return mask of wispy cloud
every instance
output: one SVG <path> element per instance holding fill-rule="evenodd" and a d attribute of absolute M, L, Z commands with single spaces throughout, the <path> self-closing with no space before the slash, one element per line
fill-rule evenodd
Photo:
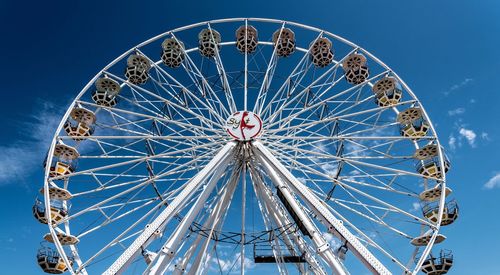
<path fill-rule="evenodd" d="M 234 256 L 229 258 L 225 259 L 221 257 L 215 258 L 216 257 L 211 257 L 210 262 L 211 260 L 212 265 L 220 265 L 219 268 L 216 268 L 213 266 L 210 267 L 218 271 L 222 270 L 222 272 L 230 274 L 238 274 L 240 273 L 241 265 L 241 253 L 237 252 Z M 251 269 L 255 267 L 254 261 L 245 256 L 243 265 L 245 270 Z M 228 255 L 224 255 L 222 256 L 226 256 Z"/>
<path fill-rule="evenodd" d="M 472 130 L 464 128 L 460 128 L 459 130 L 459 134 L 465 138 L 471 147 L 475 147 L 476 145 L 476 140 L 477 134 Z"/>
<path fill-rule="evenodd" d="M 421 206 L 420 203 L 416 202 L 413 202 L 412 204 L 412 208 L 408 211 L 411 212 L 417 212 L 421 210 Z"/>
<path fill-rule="evenodd" d="M 500 172 L 497 172 L 496 174 L 485 183 L 483 187 L 486 189 L 489 189 L 500 188 Z"/>
<path fill-rule="evenodd" d="M 323 237 L 327 243 L 329 243 L 332 249 L 335 250 L 339 248 L 342 244 L 333 234 L 326 232 L 327 233 L 323 233 Z"/>
<path fill-rule="evenodd" d="M 321 165 L 322 170 L 329 176 L 332 177 L 336 177 L 338 173 L 338 164 L 336 163 L 332 164 L 330 163 L 326 163 Z"/>
<path fill-rule="evenodd" d="M 467 85 L 474 80 L 471 78 L 465 78 L 465 79 L 458 83 L 454 84 L 446 91 L 444 93 L 446 96 L 453 92 L 462 88 Z"/>
<path fill-rule="evenodd" d="M 478 143 L 480 143 L 480 140 L 485 141 L 489 141 L 491 140 L 487 132 L 482 132 L 479 134 L 474 130 L 469 128 L 466 124 L 456 123 L 454 132 L 449 135 L 448 140 L 448 145 L 451 150 L 454 150 L 463 146 L 463 144 L 469 144 L 473 148 L 477 147 Z"/>
<path fill-rule="evenodd" d="M 15 244 L 17 243 L 13 237 L 3 236 L 5 237 L 0 237 L 0 245 L 2 250 L 11 252 L 16 252 L 18 248 L 19 247 Z"/>
<path fill-rule="evenodd" d="M 58 107 L 50 102 L 39 100 L 37 103 L 37 111 L 26 117 L 22 118 L 15 124 L 20 125 L 15 134 L 16 138 L 11 144 L 4 146 L 0 146 L 0 150 L 3 154 L 0 154 L 0 185 L 26 183 L 26 178 L 30 176 L 36 169 L 42 169 L 43 161 L 51 139 L 62 117 L 65 108 Z"/>
<path fill-rule="evenodd" d="M 451 110 L 448 111 L 448 115 L 450 116 L 454 116 L 464 114 L 466 110 L 465 109 L 460 107 L 461 108 L 458 108 Z"/>
<path fill-rule="evenodd" d="M 455 150 L 457 147 L 457 139 L 453 136 L 455 135 L 450 135 L 448 140 L 448 144 L 451 150 Z"/>

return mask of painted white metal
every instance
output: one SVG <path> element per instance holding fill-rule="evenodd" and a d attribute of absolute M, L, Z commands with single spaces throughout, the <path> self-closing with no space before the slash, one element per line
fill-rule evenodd
<path fill-rule="evenodd" d="M 247 160 L 246 158 L 242 161 L 244 161 L 242 168 L 241 181 L 242 195 L 241 193 L 242 198 L 241 209 L 241 241 L 240 246 L 241 244 L 240 255 L 240 274 L 243 275 L 245 274 L 245 233 L 246 233 L 245 229 L 246 201 L 246 190 L 247 164 Z M 246 152 L 243 153 L 246 154 Z"/>
<path fill-rule="evenodd" d="M 228 209 L 230 204 L 240 176 L 241 170 L 241 163 L 234 165 L 232 175 L 227 184 L 220 199 L 216 204 L 209 216 L 204 222 L 203 227 L 204 228 L 216 227 L 218 223 L 221 223 L 220 217 L 224 214 L 224 209 Z M 195 252 L 199 247 L 199 245 L 202 239 L 206 238 L 200 234 L 199 234 L 184 255 L 180 260 L 179 263 L 174 266 L 174 274 L 177 275 L 183 274 L 186 269 L 188 263 L 191 259 Z"/>
<path fill-rule="evenodd" d="M 265 213 L 272 218 L 275 224 L 280 228 L 285 228 L 285 225 L 292 223 L 286 215 L 284 209 L 279 204 L 273 196 L 271 191 L 263 182 L 258 173 L 255 169 L 251 169 L 252 181 L 255 191 L 260 203 L 264 204 L 263 210 L 266 210 L 271 213 Z M 290 229 L 288 229 L 289 234 L 284 237 L 285 243 L 290 247 L 296 245 L 301 253 L 305 255 L 306 260 L 315 274 L 326 274 L 323 268 L 308 249 L 308 246 L 302 237 L 297 234 Z M 306 273 L 306 271 L 301 269 L 303 266 L 299 266 L 300 273 Z"/>
<path fill-rule="evenodd" d="M 218 204 L 209 220 L 208 228 L 212 228 L 208 235 L 203 242 L 199 251 L 198 252 L 188 273 L 189 275 L 196 274 L 203 274 L 205 267 L 205 262 L 208 257 L 207 253 L 206 253 L 212 237 L 215 231 L 222 225 L 223 221 L 223 216 L 227 211 L 232 200 L 238 181 L 240 177 L 241 170 L 238 170 L 234 175 L 233 179 L 230 183 L 223 199 L 222 199 L 220 204 Z"/>
<path fill-rule="evenodd" d="M 58 141 L 72 138 L 59 135 L 63 125 L 70 113 L 73 106 L 84 104 L 97 108 L 103 111 L 107 111 L 120 118 L 127 121 L 121 125 L 117 125 L 115 129 L 119 129 L 124 133 L 131 134 L 131 136 L 124 135 L 108 136 L 104 135 L 100 136 L 82 137 L 83 140 L 95 142 L 103 151 L 103 155 L 89 156 L 82 156 L 82 158 L 93 158 L 106 160 L 110 160 L 124 158 L 136 159 L 138 161 L 122 162 L 123 165 L 129 165 L 140 162 L 145 160 L 172 165 L 171 167 L 176 167 L 175 161 L 156 160 L 161 157 L 150 158 L 145 158 L 143 152 L 137 151 L 130 147 L 113 144 L 113 139 L 137 139 L 138 142 L 147 138 L 154 140 L 160 144 L 164 141 L 178 140 L 176 144 L 187 146 L 192 146 L 194 152 L 202 152 L 204 146 L 212 146 L 202 141 L 207 140 L 213 141 L 213 146 L 221 146 L 227 142 L 221 128 L 216 128 L 218 127 L 213 118 L 217 118 L 221 124 L 222 118 L 228 115 L 212 110 L 214 107 L 205 101 L 196 101 L 201 105 L 195 108 L 204 108 L 210 111 L 214 117 L 206 118 L 195 110 L 182 106 L 181 102 L 172 102 L 176 107 L 205 122 L 205 126 L 193 125 L 189 123 L 185 123 L 186 117 L 182 117 L 177 120 L 169 120 L 159 118 L 153 114 L 160 110 L 153 105 L 147 107 L 137 104 L 139 111 L 135 110 L 122 110 L 126 112 L 120 112 L 120 108 L 106 110 L 106 109 L 91 103 L 85 102 L 81 97 L 90 90 L 92 85 L 98 77 L 107 74 L 113 77 L 109 72 L 109 69 L 130 54 L 144 46 L 163 38 L 189 29 L 206 26 L 211 27 L 211 25 L 233 22 L 244 22 L 246 26 L 249 22 L 261 22 L 270 24 L 274 24 L 276 28 L 282 27 L 286 24 L 287 26 L 299 28 L 332 38 L 353 48 L 357 49 L 378 64 L 383 67 L 400 81 L 404 89 L 412 99 L 401 103 L 391 108 L 397 113 L 402 105 L 409 104 L 419 104 L 414 94 L 404 81 L 399 78 L 389 67 L 367 51 L 348 41 L 331 33 L 312 27 L 292 22 L 287 22 L 280 20 L 256 18 L 233 18 L 231 19 L 224 19 L 202 22 L 179 28 L 164 33 L 150 39 L 125 52 L 100 71 L 82 90 L 78 95 L 64 116 L 59 125 L 50 148 L 47 160 L 50 163 L 52 159 L 53 148 Z M 292 137 L 293 133 L 298 133 L 303 134 L 308 132 L 309 127 L 332 121 L 333 120 L 326 120 L 314 121 L 313 116 L 308 116 L 309 122 L 305 122 L 301 127 L 286 127 L 286 124 L 282 121 L 277 124 L 282 127 L 280 131 L 272 132 L 267 132 L 262 138 L 264 142 L 267 138 L 271 141 L 284 137 L 297 140 L 289 143 L 283 143 L 289 147 L 281 147 L 280 150 L 287 150 L 294 153 L 298 157 L 286 159 L 287 170 L 294 165 L 300 165 L 300 161 L 299 157 L 306 155 L 305 151 L 297 152 L 300 150 L 304 150 L 306 145 L 310 145 L 317 141 L 324 141 L 333 139 L 333 137 L 321 137 L 315 136 L 311 133 L 307 136 L 300 136 Z M 140 122 L 154 119 L 159 120 L 159 123 L 164 124 L 171 123 L 183 128 L 182 132 L 173 132 L 177 135 L 163 136 L 155 136 L 147 129 L 140 125 Z M 382 137 L 375 136 L 367 137 L 361 136 L 366 133 L 362 131 L 353 132 L 348 128 L 336 138 L 349 141 L 364 140 L 390 139 L 395 141 L 402 140 L 411 140 L 410 138 L 400 137 Z M 99 183 L 99 177 L 119 177 L 140 178 L 140 175 L 135 175 L 132 173 L 125 172 L 113 174 L 100 172 L 103 167 L 95 167 L 77 172 L 69 177 L 85 175 L 92 175 Z M 63 247 L 55 236 L 57 230 L 62 230 L 64 225 L 64 230 L 68 233 L 70 229 L 69 222 L 72 218 L 76 218 L 88 212 L 89 208 L 77 215 L 73 215 L 66 219 L 62 225 L 55 230 L 49 225 L 49 230 L 55 240 L 55 245 L 64 260 L 68 263 L 66 253 Z M 423 261 L 429 253 L 437 235 L 440 227 L 440 220 L 434 225 L 430 225 L 434 230 L 430 243 L 424 250 L 419 262 L 414 267 L 413 273 L 417 273 Z M 48 175 L 49 171 L 48 165 L 45 170 L 44 193 L 45 205 L 47 209 L 50 205 L 50 197 L 48 193 L 48 187 L 56 185 L 53 180 L 59 180 L 64 178 L 58 177 L 49 179 Z M 426 139 L 433 140 L 439 147 L 439 155 L 441 167 L 444 167 L 444 160 L 443 153 L 431 122 L 425 110 L 422 108 L 425 119 L 429 122 L 432 133 L 427 137 L 422 137 L 421 140 Z M 366 159 L 350 157 L 346 157 L 341 160 L 350 160 L 349 164 L 355 167 L 360 167 L 365 163 Z M 77 264 L 81 267 L 77 270 L 81 274 L 86 274 L 85 263 L 82 264 L 79 260 L 77 248 L 71 247 L 72 253 L 77 256 Z M 348 114 L 333 115 L 329 117 L 351 122 L 349 115 L 350 109 L 344 109 L 340 111 Z M 122 155 L 112 155 L 113 150 L 104 149 L 104 146 L 115 146 L 116 150 L 125 150 L 130 152 L 128 156 Z M 132 84 L 126 84 L 139 91 L 149 96 L 154 97 L 155 93 Z M 409 175 L 408 171 L 393 169 L 386 173 L 395 177 L 400 174 Z M 218 65 L 219 72 L 225 77 L 226 73 L 222 64 L 218 51 L 216 61 Z M 143 119 L 140 121 L 127 120 L 126 115 L 137 115 L 138 113 Z M 102 191 L 99 189 L 88 190 L 75 194 L 76 197 L 83 195 Z M 91 209 L 101 212 L 105 203 L 112 200 L 105 200 Z M 184 165 L 184 170 L 179 168 L 177 172 L 196 168 L 196 161 L 188 165 Z M 126 186 L 125 182 L 111 187 L 104 184 L 102 190 L 113 190 L 110 188 L 122 187 Z M 439 210 L 442 214 L 444 206 L 445 200 L 443 195 L 439 201 Z M 305 53 L 304 58 L 307 58 L 308 49 L 297 47 L 297 51 Z M 133 125 L 141 130 L 129 130 L 124 127 L 126 125 Z M 258 45 L 268 46 L 272 46 L 272 42 L 262 41 Z M 446 179 L 443 174 L 441 188 L 446 189 Z M 196 52 L 197 48 L 185 49 L 186 54 Z M 224 41 L 220 45 L 234 45 L 233 41 Z M 223 113 L 224 104 L 219 99 L 219 109 Z M 195 156 L 194 153 L 190 155 L 186 152 L 182 157 L 187 158 Z M 207 163 L 212 154 L 208 154 L 203 163 Z M 382 107 L 371 110 L 375 113 L 384 109 Z M 225 81 L 226 89 L 231 89 L 226 79 Z M 121 165 L 116 163 L 107 167 L 118 167 Z M 155 97 L 159 101 L 166 101 L 165 98 Z M 307 107 L 302 112 L 310 111 L 312 107 Z M 145 181 L 140 179 L 141 186 L 146 185 Z M 366 121 L 358 122 L 359 125 L 366 125 Z M 74 268 L 70 267 L 69 270 L 72 274 L 75 272 Z M 412 141 L 417 149 L 419 146 L 416 141 Z M 228 99 L 232 100 L 232 94 L 229 92 Z M 178 153 L 177 149 L 173 148 L 171 152 Z M 51 219 L 50 214 L 47 218 L 50 225 Z M 95 258 L 94 254 L 86 263 Z M 372 168 L 380 169 L 380 166 L 372 166 Z M 135 187 L 132 180 L 128 184 Z M 139 99 L 138 102 L 147 100 L 145 98 Z M 214 134 L 208 135 L 204 133 L 207 131 Z M 264 101 L 259 108 L 264 108 Z M 266 71 L 266 76 L 268 70 L 274 70 L 269 67 Z M 327 100 L 335 100 L 333 96 Z M 414 173 L 411 175 L 416 177 L 419 175 Z M 129 193 L 138 189 L 130 189 Z M 166 170 L 164 175 L 170 175 Z M 366 98 L 363 102 L 367 101 L 371 98 Z M 293 107 L 294 110 L 298 110 L 298 107 Z M 318 171 L 307 170 L 313 173 Z M 164 73 L 160 71 L 164 76 L 168 77 Z M 136 95 L 142 95 L 137 91 Z M 281 156 L 279 160 L 284 161 Z M 312 105 L 317 106 L 318 102 Z M 443 215 L 438 215 L 440 219 Z M 288 121 L 294 118 L 288 118 Z M 278 150 L 273 147 L 272 150 Z M 230 101 L 228 104 L 233 105 Z M 206 80 L 202 75 L 202 79 Z"/>
<path fill-rule="evenodd" d="M 287 185 L 278 174 L 274 167 L 271 166 L 270 161 L 279 161 L 274 158 L 270 158 L 264 155 L 268 152 L 262 150 L 266 150 L 257 140 L 254 144 L 260 154 L 260 160 L 267 173 L 271 178 L 275 185 L 281 192 L 294 211 L 302 222 L 309 233 L 314 244 L 315 244 L 317 253 L 326 261 L 335 274 L 342 275 L 348 274 L 339 259 L 334 254 L 330 247 L 330 244 L 326 242 L 324 238 L 309 217 L 298 203 Z"/>
<path fill-rule="evenodd" d="M 225 163 L 221 163 L 219 167 L 215 168 L 215 171 L 208 183 L 204 186 L 201 194 L 191 208 L 175 231 L 166 242 L 159 253 L 148 266 L 144 272 L 144 274 L 162 274 L 172 259 L 176 254 L 182 239 L 191 225 L 195 218 L 203 207 L 207 199 L 213 190 L 216 184 L 225 172 L 228 164 L 226 161 Z"/>
<path fill-rule="evenodd" d="M 248 111 L 248 47 L 247 43 L 248 41 L 248 20 L 245 20 L 245 37 L 244 66 L 244 106 L 243 110 Z"/>
<path fill-rule="evenodd" d="M 261 108 L 266 101 L 267 95 L 268 90 L 271 84 L 274 74 L 274 72 L 278 63 L 278 57 L 276 53 L 278 47 L 274 47 L 273 51 L 267 66 L 265 74 L 262 81 L 262 84 L 259 90 L 256 101 L 254 105 L 253 112 L 258 114 L 262 113 L 262 108 Z M 277 41 L 281 40 L 282 33 L 285 26 L 285 22 L 281 26 L 279 35 L 278 36 Z"/>
<path fill-rule="evenodd" d="M 236 145 L 235 143 L 230 142 L 221 149 L 220 151 L 208 165 L 189 181 L 185 188 L 162 212 L 141 234 L 120 256 L 103 274 L 110 275 L 123 273 L 124 269 L 137 254 L 146 241 L 167 221 L 172 218 L 178 208 L 184 204 L 189 197 L 191 197 L 195 190 L 199 188 L 201 183 L 208 177 L 213 170 L 231 159 L 233 150 Z"/>
<path fill-rule="evenodd" d="M 195 84 L 202 95 L 213 97 L 218 104 L 220 109 L 226 116 L 230 115 L 230 114 L 225 105 L 224 105 L 219 97 L 208 82 L 205 76 L 201 72 L 197 65 L 193 61 L 186 50 L 184 49 L 186 56 L 187 62 L 183 63 L 182 66 L 189 75 L 192 80 Z M 224 118 L 217 114 L 221 123 L 224 121 Z M 172 37 L 179 42 L 174 34 L 172 32 Z M 201 88 L 196 79 L 197 79 L 201 80 Z M 207 102 L 208 105 L 212 106 L 208 100 Z M 204 90 L 205 88 L 208 92 Z"/>
<path fill-rule="evenodd" d="M 227 74 L 224 68 L 224 66 L 222 61 L 220 55 L 218 47 L 215 47 L 215 54 L 214 58 L 219 75 L 222 77 L 223 87 L 223 88 L 225 92 L 227 101 L 228 101 L 229 109 L 231 113 L 235 113 L 237 111 L 237 107 L 233 97 L 232 91 L 229 83 L 227 78 Z M 212 28 L 210 23 L 207 24 L 208 29 L 212 31 Z M 215 40 L 213 36 L 213 32 L 211 32 L 212 40 L 216 41 Z"/>
<path fill-rule="evenodd" d="M 315 195 L 309 191 L 310 190 L 291 174 L 272 154 L 272 153 L 259 142 L 255 141 L 253 144 L 266 166 L 273 166 L 268 168 L 270 173 L 272 173 L 274 167 L 280 174 L 290 185 L 296 193 L 298 195 L 319 215 L 324 219 L 323 221 L 328 228 L 329 231 L 343 240 L 347 241 L 349 247 L 370 270 L 379 274 L 392 274 L 354 235 L 347 230 L 339 220 L 334 217 L 331 213 Z"/>

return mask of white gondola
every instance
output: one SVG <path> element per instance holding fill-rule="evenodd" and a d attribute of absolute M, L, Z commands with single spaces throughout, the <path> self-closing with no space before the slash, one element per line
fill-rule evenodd
<path fill-rule="evenodd" d="M 311 59 L 314 65 L 321 68 L 329 65 L 333 61 L 334 55 L 332 46 L 332 42 L 328 38 L 320 37 L 313 42 L 310 48 L 310 53 Z"/>
<path fill-rule="evenodd" d="M 411 244 L 415 246 L 427 246 L 429 243 L 432 236 L 431 234 L 426 234 L 416 237 L 411 240 Z M 444 235 L 440 234 L 439 233 L 436 237 L 434 244 L 437 244 L 442 242 L 447 239 L 446 238 Z"/>
<path fill-rule="evenodd" d="M 418 139 L 426 135 L 430 127 L 429 123 L 424 119 L 423 114 L 421 109 L 416 107 L 411 107 L 399 113 L 396 120 L 400 123 L 400 132 L 402 136 L 409 137 L 414 139 Z"/>
<path fill-rule="evenodd" d="M 137 54 L 133 54 L 128 57 L 127 62 L 127 66 L 125 71 L 125 75 L 129 82 L 136 85 L 140 85 L 146 83 L 149 78 L 149 71 L 151 68 L 151 64 L 149 60 L 145 57 Z"/>
<path fill-rule="evenodd" d="M 174 38 L 168 38 L 163 41 L 162 46 L 162 50 L 161 59 L 165 65 L 171 68 L 176 68 L 181 65 L 185 58 L 185 51 L 184 44 L 180 41 L 179 41 Z"/>
<path fill-rule="evenodd" d="M 44 272 L 52 274 L 60 274 L 66 272 L 68 269 L 68 265 L 64 261 L 58 251 L 49 247 L 42 247 L 38 250 L 37 257 L 37 262 Z M 74 258 L 70 256 L 67 256 L 71 266 L 73 264 Z"/>
<path fill-rule="evenodd" d="M 441 226 L 451 225 L 458 217 L 459 213 L 459 208 L 457 203 L 454 199 L 445 204 L 441 222 Z M 438 223 L 439 213 L 439 202 L 430 202 L 432 203 L 427 203 L 422 207 L 422 211 L 425 218 L 434 223 Z"/>
<path fill-rule="evenodd" d="M 280 57 L 287 57 L 291 55 L 295 50 L 296 43 L 295 40 L 295 35 L 293 31 L 291 29 L 287 28 L 276 30 L 273 35 L 273 40 L 274 46 L 276 49 L 276 54 Z"/>
<path fill-rule="evenodd" d="M 441 184 L 437 184 L 435 187 L 428 189 L 425 190 L 419 194 L 419 196 L 420 200 L 428 202 L 432 202 L 438 200 L 442 195 L 442 189 Z M 447 197 L 452 191 L 449 187 L 445 187 L 445 197 Z"/>
<path fill-rule="evenodd" d="M 76 107 L 71 111 L 70 116 L 64 125 L 64 128 L 69 137 L 70 135 L 75 140 L 81 140 L 82 137 L 87 137 L 93 134 L 95 129 L 94 126 L 96 119 L 95 114 L 91 111 L 87 109 L 79 107 Z"/>
<path fill-rule="evenodd" d="M 398 103 L 399 103 L 402 97 L 402 85 L 398 82 L 396 78 L 389 76 L 379 79 L 373 86 L 372 90 L 375 94 L 375 101 L 378 106 L 384 107 L 396 105 Z"/>
<path fill-rule="evenodd" d="M 112 79 L 107 77 L 102 77 L 97 80 L 95 84 L 96 90 L 92 94 L 92 98 L 95 103 L 102 106 L 109 107 L 114 107 L 118 102 L 117 96 L 121 89 L 119 83 Z"/>
<path fill-rule="evenodd" d="M 68 214 L 67 207 L 62 201 L 54 199 L 50 201 L 50 209 L 49 214 L 51 218 L 53 224 L 57 223 L 63 220 Z M 47 216 L 46 218 L 47 212 L 44 203 L 38 199 L 36 199 L 35 203 L 32 209 L 34 217 L 41 223 L 46 224 L 48 223 Z"/>
<path fill-rule="evenodd" d="M 215 30 L 211 29 L 204 29 L 198 34 L 199 43 L 198 47 L 201 54 L 202 55 L 209 58 L 215 56 L 216 54 L 220 49 L 221 36 L 220 33 Z"/>
<path fill-rule="evenodd" d="M 439 275 L 446 274 L 451 268 L 453 264 L 453 256 L 450 250 L 440 250 L 439 256 L 435 257 L 432 253 L 424 260 L 421 270 L 424 273 L 430 275 Z"/>
<path fill-rule="evenodd" d="M 357 53 L 353 53 L 345 58 L 342 64 L 347 82 L 356 85 L 365 82 L 369 75 L 369 71 L 366 65 L 366 58 L 364 55 Z"/>
<path fill-rule="evenodd" d="M 441 166 L 441 162 L 439 157 L 438 146 L 434 144 L 429 144 L 417 150 L 414 156 L 416 160 L 415 166 L 417 171 L 421 174 L 428 177 L 441 178 L 442 176 L 442 172 L 447 173 L 451 165 L 448 157 L 444 153 L 443 156 L 444 170 Z"/>
<path fill-rule="evenodd" d="M 56 186 L 52 186 L 48 188 L 49 194 L 50 199 L 63 200 L 68 200 L 72 198 L 73 196 L 68 190 Z M 43 195 L 44 193 L 44 188 L 42 188 L 38 191 Z"/>
<path fill-rule="evenodd" d="M 239 27 L 236 32 L 236 46 L 239 51 L 243 53 L 251 53 L 255 52 L 256 49 L 258 44 L 258 33 L 256 29 L 252 26 L 248 25 L 249 26 L 242 25 L 244 26 Z"/>
<path fill-rule="evenodd" d="M 64 176 L 68 175 L 72 173 L 76 170 L 77 162 L 79 155 L 78 151 L 74 148 L 70 146 L 63 144 L 57 144 L 54 149 L 54 151 L 51 163 L 50 162 L 49 175 L 51 177 Z M 48 164 L 44 163 L 44 166 Z"/>
<path fill-rule="evenodd" d="M 78 243 L 79 241 L 79 239 L 75 236 L 58 232 L 56 233 L 57 237 L 57 238 L 61 245 L 74 245 Z M 53 236 L 49 233 L 47 233 L 44 237 L 45 240 L 49 242 L 54 243 L 54 241 Z"/>

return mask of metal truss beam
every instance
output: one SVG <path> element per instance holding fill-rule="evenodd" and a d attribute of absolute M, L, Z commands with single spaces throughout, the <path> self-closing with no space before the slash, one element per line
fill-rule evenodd
<path fill-rule="evenodd" d="M 141 249 L 150 239 L 154 235 L 156 231 L 162 228 L 188 200 L 214 170 L 228 162 L 236 145 L 233 141 L 224 146 L 210 162 L 196 175 L 187 183 L 184 189 L 179 194 L 158 216 L 152 223 L 148 225 L 140 235 L 103 274 L 108 275 L 121 274 L 125 269 L 133 260 L 137 256 Z"/>
<path fill-rule="evenodd" d="M 286 183 L 282 179 L 275 168 L 269 162 L 277 162 L 279 161 L 272 156 L 273 160 L 265 155 L 270 152 L 259 143 L 255 142 L 259 144 L 256 147 L 259 153 L 258 155 L 262 164 L 268 175 L 290 205 L 295 213 L 302 222 L 310 235 L 312 240 L 316 247 L 318 254 L 325 260 L 335 273 L 335 274 L 344 275 L 348 274 L 340 261 L 334 254 L 329 245 L 325 240 L 310 218 L 296 200 Z M 283 169 L 287 169 L 283 167 Z"/>
<path fill-rule="evenodd" d="M 256 140 L 253 144 L 256 152 L 265 165 L 267 170 L 272 174 L 277 172 L 293 189 L 300 198 L 308 204 L 311 208 L 320 218 L 321 222 L 325 224 L 330 232 L 342 240 L 345 240 L 349 249 L 355 254 L 371 272 L 378 274 L 391 274 L 389 270 L 357 239 L 355 235 L 350 232 L 342 223 L 332 215 L 328 208 L 324 206 L 322 201 L 317 198 L 312 192 L 285 168 L 263 144 Z"/>

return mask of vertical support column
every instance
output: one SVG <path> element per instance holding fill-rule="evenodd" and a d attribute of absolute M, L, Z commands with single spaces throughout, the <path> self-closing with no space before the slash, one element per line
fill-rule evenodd
<path fill-rule="evenodd" d="M 246 191 L 246 160 L 243 160 L 242 173 L 241 178 L 242 186 L 241 184 L 242 190 L 242 202 L 241 209 L 242 213 L 241 226 L 241 249 L 240 253 L 241 261 L 241 275 L 245 274 L 244 268 L 245 260 L 245 223 Z"/>

